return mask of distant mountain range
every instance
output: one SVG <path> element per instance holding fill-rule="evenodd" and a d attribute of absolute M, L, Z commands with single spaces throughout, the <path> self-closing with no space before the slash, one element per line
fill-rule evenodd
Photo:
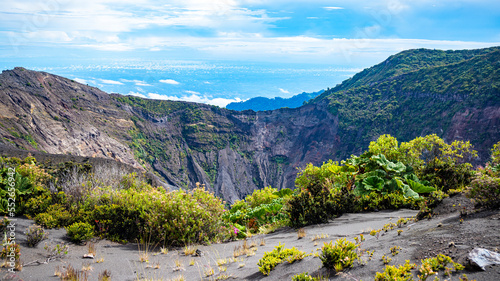
<path fill-rule="evenodd" d="M 341 160 L 366 150 L 370 142 L 382 134 L 391 134 L 401 141 L 408 141 L 416 137 L 434 133 L 448 142 L 455 140 L 470 140 L 480 155 L 475 164 L 486 163 L 491 146 L 500 140 L 500 47 L 476 50 L 446 51 L 420 49 L 401 52 L 374 66 L 364 70 L 334 88 L 328 90 L 298 108 L 284 108 L 266 111 L 236 111 L 209 105 L 175 101 L 153 100 L 107 93 L 62 77 L 43 72 L 31 71 L 20 67 L 0 73 L 0 142 L 3 146 L 44 153 L 109 158 L 151 172 L 173 187 L 192 188 L 198 181 L 229 202 L 233 202 L 265 186 L 293 188 L 297 169 L 311 163 L 318 165 L 330 159 Z"/>
<path fill-rule="evenodd" d="M 248 110 L 259 111 L 273 110 L 281 108 L 296 108 L 302 106 L 306 102 L 316 97 L 324 92 L 323 90 L 316 92 L 312 93 L 308 93 L 304 92 L 300 94 L 287 98 L 276 97 L 274 98 L 258 97 L 252 98 L 248 100 L 240 102 L 234 102 L 227 105 L 226 108 L 228 109 L 240 111 Z"/>

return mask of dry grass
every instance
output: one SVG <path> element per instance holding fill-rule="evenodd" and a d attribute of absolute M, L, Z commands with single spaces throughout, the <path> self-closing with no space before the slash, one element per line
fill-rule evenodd
<path fill-rule="evenodd" d="M 222 259 L 220 258 L 216 260 L 217 265 L 219 266 L 226 265 L 228 262 L 226 258 Z"/>
<path fill-rule="evenodd" d="M 322 234 L 318 234 L 312 237 L 311 240 L 311 241 L 315 241 L 321 239 L 329 238 L 329 235 L 328 234 L 320 233 Z"/>
<path fill-rule="evenodd" d="M 174 262 L 175 268 L 174 266 L 173 271 L 179 271 L 184 270 L 184 267 L 182 261 L 178 258 L 174 260 Z"/>
<path fill-rule="evenodd" d="M 61 272 L 60 279 L 64 281 L 87 281 L 88 279 L 88 272 L 86 271 L 79 271 L 74 268 L 70 265 L 68 265 L 65 269 L 65 270 Z"/>
<path fill-rule="evenodd" d="M 185 277 L 183 275 L 179 275 L 181 276 L 176 277 L 173 279 L 169 279 L 169 281 L 186 281 Z"/>
<path fill-rule="evenodd" d="M 260 241 L 260 246 L 265 246 L 266 244 L 265 240 L 263 237 Z"/>
<path fill-rule="evenodd" d="M 89 264 L 91 263 L 86 263 L 82 265 L 82 267 L 81 271 L 92 271 L 93 269 L 91 265 Z"/>
<path fill-rule="evenodd" d="M 220 273 L 221 272 L 226 272 L 227 271 L 227 267 L 225 266 L 220 266 L 218 268 Z"/>
<path fill-rule="evenodd" d="M 240 258 L 239 261 L 238 268 L 241 268 L 245 266 L 246 265 L 245 260 L 244 258 Z"/>
<path fill-rule="evenodd" d="M 160 249 L 160 253 L 166 255 L 167 255 L 169 251 L 168 248 L 162 247 Z"/>
<path fill-rule="evenodd" d="M 60 277 L 62 274 L 60 267 L 61 266 L 56 266 L 55 269 L 54 276 Z"/>
<path fill-rule="evenodd" d="M 87 244 L 87 252 L 88 254 L 93 256 L 94 258 L 96 255 L 96 246 L 94 242 L 90 242 L 88 243 Z"/>
<path fill-rule="evenodd" d="M 236 258 L 244 255 L 248 256 L 252 256 L 256 254 L 254 253 L 258 250 L 257 243 L 251 243 L 250 246 L 247 242 L 247 240 L 244 240 L 241 246 L 236 246 L 233 251 L 233 257 Z"/>
<path fill-rule="evenodd" d="M 188 256 L 189 255 L 194 255 L 196 253 L 197 247 L 193 245 L 186 245 L 183 250 L 184 255 Z"/>
<path fill-rule="evenodd" d="M 204 269 L 204 273 L 205 277 L 209 277 L 215 274 L 214 269 L 209 265 Z"/>
<path fill-rule="evenodd" d="M 300 228 L 297 233 L 298 239 L 302 239 L 302 238 L 306 237 L 306 232 L 304 228 Z"/>
<path fill-rule="evenodd" d="M 110 271 L 106 269 L 107 270 L 105 270 L 98 275 L 98 281 L 111 281 L 111 273 Z"/>

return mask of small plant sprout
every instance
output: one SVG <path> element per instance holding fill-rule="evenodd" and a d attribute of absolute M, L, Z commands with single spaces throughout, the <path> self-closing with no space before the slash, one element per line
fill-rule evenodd
<path fill-rule="evenodd" d="M 253 240 L 252 240 L 250 244 L 250 248 L 255 248 L 253 247 L 257 248 L 257 241 Z"/>
<path fill-rule="evenodd" d="M 160 269 L 160 264 L 158 260 L 156 263 L 155 261 L 153 268 L 156 269 Z"/>
<path fill-rule="evenodd" d="M 161 247 L 160 249 L 160 253 L 164 255 L 167 255 L 169 251 L 168 248 L 164 247 Z"/>
<path fill-rule="evenodd" d="M 380 230 L 372 230 L 370 233 L 370 235 L 376 237 L 378 239 L 380 235 L 380 231 L 382 230 L 378 229 Z"/>
<path fill-rule="evenodd" d="M 227 271 L 227 267 L 225 266 L 220 266 L 218 268 L 220 273 L 221 272 L 226 272 Z"/>
<path fill-rule="evenodd" d="M 398 236 L 400 236 L 403 231 L 404 230 L 397 230 Z"/>
<path fill-rule="evenodd" d="M 194 255 L 196 253 L 197 247 L 193 245 L 186 245 L 183 250 L 184 255 L 188 256 L 189 255 Z"/>
<path fill-rule="evenodd" d="M 265 240 L 263 237 L 260 241 L 260 245 L 259 243 L 260 246 L 265 246 L 266 244 Z"/>
<path fill-rule="evenodd" d="M 54 276 L 60 277 L 62 273 L 60 267 L 61 266 L 57 266 L 55 267 Z"/>
<path fill-rule="evenodd" d="M 221 266 L 227 264 L 228 262 L 226 258 L 223 259 L 219 258 L 216 262 L 218 266 Z"/>
<path fill-rule="evenodd" d="M 98 281 L 111 281 L 111 273 L 110 271 L 106 269 L 107 270 L 105 270 L 98 275 Z"/>
<path fill-rule="evenodd" d="M 194 266 L 195 264 L 195 259 L 193 258 L 191 258 L 189 264 L 189 266 Z"/>
<path fill-rule="evenodd" d="M 399 246 L 393 246 L 395 247 L 391 247 L 390 250 L 393 256 L 397 255 L 401 249 Z"/>
<path fill-rule="evenodd" d="M 204 273 L 205 277 L 209 277 L 215 274 L 214 270 L 210 265 L 206 265 L 204 271 Z"/>
<path fill-rule="evenodd" d="M 86 263 L 82 265 L 82 267 L 81 271 L 92 271 L 93 269 L 91 265 L 89 264 L 91 263 Z"/>
<path fill-rule="evenodd" d="M 184 270 L 184 268 L 182 262 L 179 258 L 178 258 L 174 260 L 174 265 L 175 265 L 173 269 L 173 271 L 179 271 Z"/>
<path fill-rule="evenodd" d="M 185 277 L 182 275 L 179 276 L 172 279 L 167 280 L 169 281 L 186 281 Z M 161 278 L 160 280 L 162 280 Z"/>
<path fill-rule="evenodd" d="M 383 255 L 381 259 L 383 262 L 383 264 L 387 265 L 388 264 L 392 261 L 392 258 L 389 258 L 384 255 Z"/>
<path fill-rule="evenodd" d="M 298 239 L 302 239 L 302 238 L 306 237 L 306 232 L 304 228 L 300 228 L 297 233 Z"/>
<path fill-rule="evenodd" d="M 91 242 L 87 243 L 87 252 L 89 256 L 95 257 L 96 255 L 96 247 L 94 242 Z"/>
<path fill-rule="evenodd" d="M 238 268 L 241 268 L 245 266 L 246 265 L 244 261 L 244 259 L 241 259 L 239 263 L 238 264 Z"/>

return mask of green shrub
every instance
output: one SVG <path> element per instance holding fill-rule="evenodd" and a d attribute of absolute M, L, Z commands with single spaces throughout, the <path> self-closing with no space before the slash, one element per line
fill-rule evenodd
<path fill-rule="evenodd" d="M 484 170 L 480 170 L 472 181 L 466 193 L 467 197 L 474 199 L 474 200 L 478 206 L 482 206 L 488 208 L 495 208 L 500 207 L 500 177 L 496 176 L 492 173 Z M 488 169 L 489 167 L 485 168 Z"/>
<path fill-rule="evenodd" d="M 389 209 L 396 209 L 403 208 L 418 209 L 418 203 L 424 200 L 424 198 L 420 198 L 416 199 L 412 198 L 406 198 L 402 193 L 398 192 L 383 194 L 378 193 L 373 191 L 371 193 L 357 197 L 356 202 L 355 210 L 359 212 L 364 211 L 384 210 Z"/>
<path fill-rule="evenodd" d="M 88 223 L 84 222 L 76 222 L 66 228 L 67 232 L 68 235 L 73 242 L 78 243 L 89 240 L 94 236 L 93 226 Z"/>
<path fill-rule="evenodd" d="M 29 247 L 34 247 L 41 241 L 47 238 L 48 234 L 41 226 L 35 225 L 31 225 L 33 226 L 28 227 L 28 229 L 26 233 L 25 232 L 27 239 L 27 243 Z"/>
<path fill-rule="evenodd" d="M 320 254 L 320 258 L 324 267 L 334 269 L 339 272 L 346 268 L 351 267 L 356 259 L 358 259 L 358 253 L 354 250 L 358 247 L 355 243 L 348 241 L 344 238 L 335 240 L 335 245 L 332 240 L 328 243 L 324 243 L 324 245 L 322 248 L 322 253 Z"/>
<path fill-rule="evenodd" d="M 247 196 L 245 199 L 248 204 L 250 208 L 254 208 L 260 205 L 265 204 L 269 204 L 275 199 L 279 198 L 279 196 L 275 194 L 278 190 L 275 188 L 270 187 L 272 186 L 268 186 L 263 189 L 257 190 L 255 190 L 252 194 L 252 195 Z"/>
<path fill-rule="evenodd" d="M 386 265 L 386 266 L 383 273 L 377 272 L 374 280 L 377 281 L 411 281 L 415 279 L 413 279 L 413 275 L 411 272 L 412 269 L 416 268 L 416 264 L 410 264 L 409 260 L 406 260 L 406 263 L 397 267 L 396 266 Z"/>
<path fill-rule="evenodd" d="M 438 271 L 442 269 L 445 270 L 445 274 L 450 274 L 452 269 L 456 271 L 464 269 L 464 266 L 460 264 L 453 261 L 451 257 L 441 254 L 440 254 L 435 257 L 422 260 L 422 264 L 419 269 L 419 272 L 423 275 L 419 275 L 420 280 L 424 281 L 430 276 L 437 274 Z M 453 268 L 448 268 L 445 266 L 449 264 L 453 264 Z"/>
<path fill-rule="evenodd" d="M 48 192 L 40 192 L 41 194 L 28 198 L 25 205 L 25 213 L 28 217 L 32 217 L 35 216 L 40 213 L 46 212 L 48 208 L 52 203 L 52 195 L 50 191 L 46 190 Z M 35 188 L 38 189 L 44 189 L 42 188 Z"/>
<path fill-rule="evenodd" d="M 291 198 L 288 203 L 289 205 L 287 209 L 290 221 L 290 225 L 293 227 L 300 227 L 311 224 L 324 223 L 333 218 L 335 214 L 331 211 L 335 209 L 335 204 L 332 198 L 330 187 L 323 182 L 317 175 L 310 175 L 308 178 L 308 184 L 306 187 L 302 187 L 297 195 Z"/>
<path fill-rule="evenodd" d="M 59 226 L 58 220 L 54 218 L 51 214 L 47 213 L 39 213 L 41 214 L 37 214 L 33 219 L 35 222 L 36 223 L 47 228 L 55 228 Z"/>
<path fill-rule="evenodd" d="M 317 281 L 321 278 L 313 277 L 307 273 L 309 272 L 306 272 L 302 273 L 295 275 L 292 277 L 292 281 Z"/>
<path fill-rule="evenodd" d="M 460 164 L 449 161 L 443 161 L 436 158 L 427 163 L 420 173 L 423 180 L 429 181 L 432 185 L 438 187 L 441 191 L 447 192 L 451 189 L 460 189 L 468 185 L 471 181 L 474 174 L 472 170 L 472 166 L 468 163 L 464 163 Z"/>
<path fill-rule="evenodd" d="M 47 208 L 47 212 L 38 214 L 34 217 L 34 221 L 38 224 L 43 226 L 47 228 L 56 228 L 63 227 L 67 226 L 72 218 L 72 216 L 68 210 L 64 206 L 60 204 L 53 204 Z"/>
<path fill-rule="evenodd" d="M 284 244 L 278 243 L 280 244 L 274 248 L 271 252 L 266 252 L 262 258 L 258 261 L 259 271 L 268 276 L 270 272 L 279 264 L 285 261 L 292 263 L 298 260 L 302 260 L 304 257 L 309 256 L 304 252 L 298 250 L 294 247 L 290 249 L 285 249 Z"/>
<path fill-rule="evenodd" d="M 145 220 L 141 218 L 140 211 L 134 207 L 121 204 L 106 204 L 104 205 L 98 205 L 93 208 L 88 216 L 82 215 L 83 217 L 87 217 L 89 222 L 94 225 L 98 235 L 104 238 L 105 237 L 114 241 L 120 241 L 125 240 L 132 241 L 140 236 L 140 228 L 144 226 Z"/>
<path fill-rule="evenodd" d="M 226 211 L 222 200 L 216 197 L 202 187 L 196 188 L 190 192 L 182 190 L 167 192 L 163 189 L 154 188 L 149 185 L 143 185 L 142 187 L 116 190 L 108 189 L 96 190 L 92 192 L 79 212 L 84 220 L 93 224 L 100 235 L 116 240 L 125 240 L 132 241 L 139 238 L 140 234 L 147 233 L 151 236 L 151 242 L 161 242 L 167 245 L 180 245 L 218 241 L 223 241 L 230 238 L 232 229 L 221 218 Z"/>

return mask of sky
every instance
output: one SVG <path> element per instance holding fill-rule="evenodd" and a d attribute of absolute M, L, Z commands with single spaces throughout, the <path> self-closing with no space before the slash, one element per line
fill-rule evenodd
<path fill-rule="evenodd" d="M 259 62 L 288 64 L 287 68 L 293 69 L 293 65 L 307 64 L 320 67 L 333 66 L 337 68 L 361 69 L 379 63 L 394 53 L 413 48 L 450 49 L 473 49 L 500 45 L 500 0 L 382 0 L 360 1 L 290 0 L 173 0 L 167 1 L 145 0 L 92 0 L 78 1 L 56 0 L 6 0 L 0 6 L 0 67 L 4 69 L 16 65 L 61 68 L 78 65 L 98 65 L 133 64 L 152 65 L 167 61 L 226 61 L 236 65 Z M 155 82 L 173 86 L 171 77 L 162 77 Z M 110 80 L 105 78 L 88 75 L 81 80 Z M 226 98 L 212 93 L 205 101 L 217 98 Z M 291 91 L 282 87 L 277 93 L 286 94 Z M 228 99 L 236 100 L 237 93 Z M 136 81 L 143 81 L 142 77 L 137 77 Z"/>

